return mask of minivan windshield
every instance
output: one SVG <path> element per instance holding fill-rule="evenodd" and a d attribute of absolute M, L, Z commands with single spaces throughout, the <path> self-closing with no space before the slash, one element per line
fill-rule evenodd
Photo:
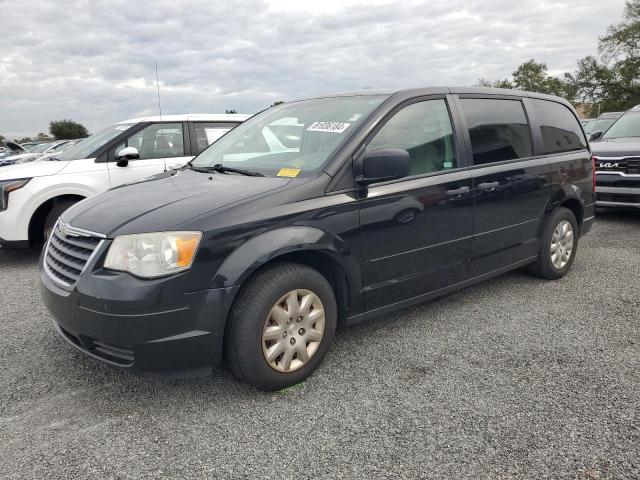
<path fill-rule="evenodd" d="M 63 152 L 55 156 L 55 159 L 60 160 L 76 160 L 86 158 L 102 146 L 123 132 L 127 130 L 134 124 L 132 123 L 120 123 L 108 127 L 82 140 Z"/>
<path fill-rule="evenodd" d="M 260 173 L 266 176 L 299 177 L 309 176 L 322 167 L 342 142 L 350 136 L 367 116 L 389 96 L 381 95 L 358 95 L 307 100 L 279 105 L 263 111 L 232 130 L 210 146 L 191 162 L 192 167 L 205 168 L 220 165 L 224 167 L 247 170 Z"/>
<path fill-rule="evenodd" d="M 640 112 L 636 111 L 628 112 L 621 116 L 605 133 L 601 138 L 604 139 L 610 139 L 630 137 L 640 137 Z"/>

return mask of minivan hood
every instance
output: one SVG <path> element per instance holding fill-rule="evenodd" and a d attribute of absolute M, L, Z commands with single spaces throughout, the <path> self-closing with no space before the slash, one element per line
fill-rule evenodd
<path fill-rule="evenodd" d="M 163 173 L 134 184 L 118 187 L 80 202 L 65 212 L 62 216 L 63 221 L 75 227 L 113 237 L 117 235 L 163 231 L 196 216 L 286 185 L 291 180 L 287 178 L 249 177 L 237 175 L 214 173 L 208 174 L 185 169 Z"/>
<path fill-rule="evenodd" d="M 622 138 L 598 141 L 591 143 L 592 153 L 597 156 L 608 156 L 612 157 L 633 156 L 640 156 L 640 138 L 634 137 Z"/>
<path fill-rule="evenodd" d="M 42 161 L 36 160 L 36 161 L 20 164 L 13 164 L 1 167 L 0 169 L 0 180 L 16 179 L 21 178 L 29 178 L 54 175 L 61 171 L 68 163 L 68 161 L 54 161 L 46 160 Z"/>

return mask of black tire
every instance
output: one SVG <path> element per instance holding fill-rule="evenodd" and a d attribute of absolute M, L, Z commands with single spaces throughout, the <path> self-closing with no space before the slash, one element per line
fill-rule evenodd
<path fill-rule="evenodd" d="M 58 219 L 65 211 L 77 202 L 71 201 L 63 201 L 56 203 L 47 215 L 44 223 L 43 234 L 43 240 L 46 242 L 49 238 Z"/>
<path fill-rule="evenodd" d="M 530 271 L 540 277 L 554 280 L 563 277 L 570 269 L 577 253 L 579 237 L 579 228 L 575 216 L 571 210 L 561 207 L 556 210 L 549 218 L 545 224 L 542 236 L 540 249 L 536 263 L 531 266 Z M 553 264 L 550 252 L 552 239 L 555 229 L 564 221 L 570 222 L 573 232 L 573 247 L 569 259 L 563 267 L 559 268 Z"/>
<path fill-rule="evenodd" d="M 266 391 L 279 390 L 299 383 L 308 377 L 322 362 L 333 340 L 337 322 L 337 308 L 334 292 L 325 277 L 317 271 L 304 265 L 293 263 L 279 263 L 265 268 L 254 275 L 242 289 L 229 317 L 225 341 L 225 357 L 228 367 L 238 379 Z M 314 292 L 323 304 L 325 315 L 324 333 L 315 353 L 311 355 L 308 361 L 298 369 L 290 372 L 280 372 L 271 367 L 263 353 L 262 335 L 266 320 L 272 308 L 283 295 L 298 289 L 305 289 Z"/>

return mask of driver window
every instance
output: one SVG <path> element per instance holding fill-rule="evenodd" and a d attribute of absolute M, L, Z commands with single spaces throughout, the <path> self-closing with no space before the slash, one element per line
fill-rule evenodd
<path fill-rule="evenodd" d="M 182 123 L 165 123 L 163 124 L 153 124 L 136 133 L 128 138 L 115 149 L 116 155 L 122 149 L 126 147 L 134 147 L 138 150 L 141 160 L 150 159 L 180 157 L 184 156 L 184 147 Z"/>
<path fill-rule="evenodd" d="M 410 175 L 418 175 L 456 168 L 456 160 L 455 145 L 452 126 L 447 106 L 444 99 L 437 99 L 414 103 L 400 110 L 384 125 L 367 146 L 368 151 L 390 148 L 403 149 L 408 151 L 411 161 Z"/>

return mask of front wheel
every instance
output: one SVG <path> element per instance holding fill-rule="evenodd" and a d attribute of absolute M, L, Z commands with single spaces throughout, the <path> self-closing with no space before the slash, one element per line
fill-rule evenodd
<path fill-rule="evenodd" d="M 48 240 L 58 219 L 65 211 L 77 202 L 71 201 L 62 201 L 54 205 L 46 217 L 44 224 L 43 235 L 44 242 L 48 241 Z"/>
<path fill-rule="evenodd" d="M 318 271 L 303 265 L 291 263 L 281 263 L 264 269 L 256 274 L 242 290 L 230 316 L 225 343 L 227 364 L 238 378 L 263 390 L 278 390 L 301 382 L 319 366 L 327 352 L 333 339 L 337 322 L 337 307 L 334 293 L 328 281 Z"/>
<path fill-rule="evenodd" d="M 541 245 L 536 264 L 532 266 L 533 272 L 539 276 L 549 279 L 557 279 L 563 277 L 570 269 L 574 261 L 578 245 L 579 231 L 577 222 L 575 216 L 572 211 L 563 207 L 557 210 L 548 220 L 543 232 L 541 240 Z"/>

